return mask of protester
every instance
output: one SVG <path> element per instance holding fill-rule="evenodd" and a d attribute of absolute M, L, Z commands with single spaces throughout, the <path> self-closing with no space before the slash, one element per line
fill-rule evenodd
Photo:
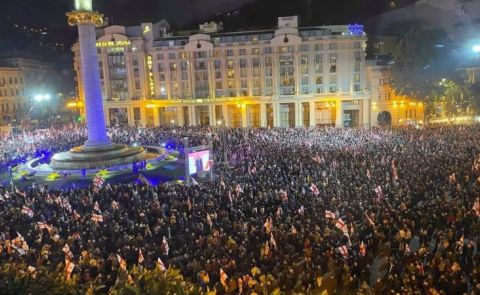
<path fill-rule="evenodd" d="M 193 186 L 176 183 L 148 186 L 136 184 L 108 184 L 64 191 L 51 190 L 42 185 L 23 191 L 10 186 L 0 190 L 0 262 L 24 263 L 37 268 L 41 266 L 54 269 L 65 260 L 73 265 L 70 272 L 81 277 L 81 283 L 103 282 L 107 290 L 115 285 L 122 272 L 128 272 L 134 264 L 153 269 L 159 263 L 180 269 L 182 274 L 206 290 L 231 293 L 271 292 L 277 288 L 287 292 L 358 294 L 477 294 L 480 290 L 480 256 L 478 252 L 478 240 L 480 224 L 480 146 L 478 142 L 480 126 L 439 127 L 422 130 L 390 129 L 242 129 L 214 130 L 198 128 L 132 129 L 110 129 L 109 134 L 113 141 L 130 144 L 159 145 L 166 143 L 181 149 L 184 137 L 189 137 L 191 146 L 208 143 L 207 133 L 212 133 L 215 178 Z M 2 142 L 5 152 L 1 162 L 33 155 L 38 149 L 61 150 L 79 144 L 85 139 L 85 130 L 69 131 L 56 130 L 33 142 L 31 147 L 14 152 L 18 143 Z M 223 151 L 227 151 L 228 165 L 220 165 L 225 160 Z"/>

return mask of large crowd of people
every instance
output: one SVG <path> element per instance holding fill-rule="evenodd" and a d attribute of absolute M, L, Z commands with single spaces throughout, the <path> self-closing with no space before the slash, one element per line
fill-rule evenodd
<path fill-rule="evenodd" d="M 286 293 L 301 292 L 308 294 L 416 294 L 480 294 L 480 255 L 478 251 L 480 197 L 480 125 L 435 127 L 421 130 L 393 129 L 239 129 L 178 128 L 158 129 L 110 129 L 109 136 L 116 142 L 156 145 L 170 142 L 180 148 L 184 137 L 189 137 L 192 145 L 205 144 L 212 132 L 215 177 L 191 186 L 180 183 L 166 183 L 154 186 L 125 183 L 58 191 L 41 184 L 25 190 L 10 186 L 0 189 L 0 263 L 22 263 L 35 269 L 41 266 L 53 269 L 64 262 L 67 275 L 78 276 L 82 285 L 101 281 L 107 291 L 134 265 L 150 268 L 161 266 L 179 268 L 182 274 L 205 291 L 215 289 L 218 293 L 245 294 L 270 292 L 278 288 Z M 54 151 L 66 149 L 85 141 L 85 129 L 48 131 L 42 135 L 30 135 L 30 146 L 19 143 L 29 137 L 1 141 L 2 165 L 6 167 L 13 165 L 12 159 L 30 157 L 43 148 Z M 223 164 L 226 151 L 228 164 Z"/>

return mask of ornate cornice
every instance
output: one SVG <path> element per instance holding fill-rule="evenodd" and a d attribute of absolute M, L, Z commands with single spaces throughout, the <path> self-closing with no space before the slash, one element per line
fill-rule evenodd
<path fill-rule="evenodd" d="M 97 13 L 99 12 L 89 11 L 73 11 L 66 13 L 66 14 L 68 18 L 68 23 L 70 26 L 74 26 L 84 24 L 92 24 L 98 27 L 99 26 L 103 25 L 103 14 Z"/>

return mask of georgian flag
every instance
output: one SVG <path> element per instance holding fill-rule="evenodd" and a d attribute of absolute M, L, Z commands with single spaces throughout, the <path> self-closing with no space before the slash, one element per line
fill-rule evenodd
<path fill-rule="evenodd" d="M 226 288 L 228 287 L 227 282 L 228 277 L 226 273 L 224 272 L 222 268 L 220 268 L 220 281 L 222 285 Z"/>
<path fill-rule="evenodd" d="M 24 205 L 21 210 L 22 213 L 25 214 L 31 218 L 34 216 L 34 211 L 28 207 Z"/>
<path fill-rule="evenodd" d="M 322 161 L 321 157 L 317 154 L 316 156 L 312 157 L 312 160 L 317 163 L 320 164 L 322 163 Z"/>
<path fill-rule="evenodd" d="M 70 249 L 68 245 L 69 244 L 65 244 L 63 248 L 62 249 L 63 252 L 65 253 L 66 257 L 71 258 L 69 259 L 73 258 L 73 254 Z"/>
<path fill-rule="evenodd" d="M 362 240 L 359 246 L 359 252 L 361 256 L 366 256 L 366 247 L 364 243 L 363 242 Z"/>
<path fill-rule="evenodd" d="M 320 195 L 319 194 L 319 190 L 317 186 L 313 183 L 312 183 L 310 187 L 311 192 L 316 196 Z"/>
<path fill-rule="evenodd" d="M 237 197 L 241 194 L 239 193 L 243 193 L 243 189 L 241 188 L 240 184 L 237 184 L 235 191 L 237 195 Z"/>
<path fill-rule="evenodd" d="M 138 258 L 138 262 L 139 264 L 143 263 L 144 259 L 143 253 L 142 252 L 140 248 L 139 251 Z"/>
<path fill-rule="evenodd" d="M 94 208 L 93 209 L 99 214 L 101 214 L 101 212 L 98 202 L 96 201 L 94 205 Z"/>
<path fill-rule="evenodd" d="M 103 215 L 94 213 L 93 212 L 92 217 L 91 219 L 95 222 L 103 222 Z"/>
<path fill-rule="evenodd" d="M 405 252 L 403 253 L 408 254 L 412 251 L 411 250 L 408 243 L 406 243 L 405 246 Z"/>
<path fill-rule="evenodd" d="M 157 260 L 156 266 L 157 264 L 157 266 L 161 271 L 165 271 L 166 269 L 166 268 L 163 262 L 159 257 Z"/>
<path fill-rule="evenodd" d="M 376 195 L 377 193 L 378 198 L 383 198 L 384 194 L 383 193 L 382 188 L 380 185 L 376 187 L 375 189 Z"/>
<path fill-rule="evenodd" d="M 348 230 L 347 226 L 344 221 L 340 218 L 339 218 L 336 223 L 335 226 L 340 229 L 343 233 L 347 233 L 348 235 Z"/>
<path fill-rule="evenodd" d="M 123 271 L 127 271 L 127 264 L 125 260 L 119 255 L 117 253 L 117 261 L 118 259 L 120 269 L 125 270 Z"/>
<path fill-rule="evenodd" d="M 273 232 L 271 232 L 270 235 L 270 243 L 272 247 L 272 249 L 277 248 L 277 245 L 273 235 Z"/>
<path fill-rule="evenodd" d="M 206 218 L 207 224 L 208 224 L 211 229 L 213 224 L 210 216 L 208 212 Z"/>
<path fill-rule="evenodd" d="M 66 262 L 66 269 L 65 267 L 66 274 L 66 278 L 68 282 L 71 278 L 71 275 L 74 269 L 75 265 L 73 262 L 67 259 L 66 258 L 65 264 Z"/>
<path fill-rule="evenodd" d="M 332 212 L 328 210 L 325 210 L 325 218 L 328 219 L 334 219 L 336 218 L 335 213 Z"/>
<path fill-rule="evenodd" d="M 337 248 L 342 256 L 345 258 L 348 258 L 348 248 L 344 245 L 342 246 Z"/>
<path fill-rule="evenodd" d="M 474 203 L 472 209 L 478 217 L 479 215 L 480 217 L 480 201 L 477 199 Z"/>
<path fill-rule="evenodd" d="M 98 175 L 93 179 L 94 186 L 98 188 L 102 188 L 105 181 L 106 180 L 102 177 Z"/>
<path fill-rule="evenodd" d="M 168 256 L 169 250 L 169 246 L 167 241 L 165 237 L 166 236 L 163 236 L 162 245 L 164 248 L 164 255 L 167 256 Z"/>

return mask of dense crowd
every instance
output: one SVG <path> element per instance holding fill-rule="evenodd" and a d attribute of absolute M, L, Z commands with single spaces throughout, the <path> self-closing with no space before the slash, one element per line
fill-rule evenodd
<path fill-rule="evenodd" d="M 480 255 L 478 251 L 480 197 L 480 126 L 468 126 L 440 127 L 422 130 L 306 129 L 240 129 L 216 130 L 183 128 L 171 129 L 113 129 L 109 131 L 113 142 L 159 144 L 170 140 L 180 147 L 183 137 L 188 136 L 194 145 L 206 142 L 207 133 L 213 132 L 215 163 L 223 162 L 223 151 L 227 151 L 229 165 L 215 164 L 215 179 L 192 186 L 176 183 L 149 186 L 134 184 L 107 184 L 101 189 L 93 187 L 57 192 L 41 185 L 24 191 L 9 186 L 0 190 L 0 262 L 22 263 L 37 268 L 42 266 L 54 269 L 61 263 L 73 265 L 69 272 L 79 277 L 81 283 L 102 282 L 106 292 L 136 264 L 146 268 L 172 266 L 205 290 L 215 290 L 219 293 L 261 293 L 279 288 L 286 292 L 356 294 L 480 294 Z M 38 148 L 52 143 L 50 150 L 64 149 L 85 139 L 84 132 L 52 131 L 53 138 L 32 143 Z M 8 161 L 13 154 L 25 156 L 34 152 L 30 149 L 18 151 L 11 147 L 5 150 L 2 162 Z"/>

